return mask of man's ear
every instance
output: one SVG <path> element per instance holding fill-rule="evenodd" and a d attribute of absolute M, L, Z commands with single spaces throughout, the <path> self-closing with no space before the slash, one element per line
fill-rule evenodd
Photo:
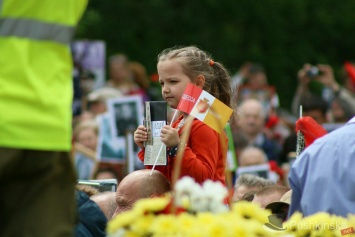
<path fill-rule="evenodd" d="M 195 84 L 196 86 L 202 88 L 203 88 L 205 81 L 205 77 L 203 75 L 199 75 L 196 77 Z"/>
<path fill-rule="evenodd" d="M 149 195 L 149 198 L 159 197 L 159 195 L 155 193 L 153 193 Z"/>

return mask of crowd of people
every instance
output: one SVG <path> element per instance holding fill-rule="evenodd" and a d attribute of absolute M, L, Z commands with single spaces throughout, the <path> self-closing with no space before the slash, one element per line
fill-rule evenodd
<path fill-rule="evenodd" d="M 322 211 L 345 216 L 351 212 L 352 200 L 352 189 L 346 189 L 353 184 L 350 174 L 344 175 L 351 165 L 347 159 L 343 165 L 342 160 L 352 156 L 352 140 L 349 136 L 346 143 L 337 135 L 339 147 L 330 152 L 324 147 L 333 147 L 332 137 L 344 130 L 350 134 L 355 132 L 349 131 L 351 124 L 341 129 L 337 129 L 345 124 L 355 115 L 352 105 L 355 101 L 355 77 L 350 73 L 344 74 L 343 85 L 336 81 L 330 65 L 317 65 L 318 74 L 311 75 L 311 65 L 305 64 L 294 77 L 299 80 L 290 112 L 279 107 L 279 97 L 274 86 L 268 84 L 265 69 L 259 64 L 248 63 L 242 66 L 240 71 L 235 76 L 230 76 L 224 66 L 216 61 L 207 53 L 196 47 L 167 48 L 158 57 L 157 69 L 162 92 L 162 97 L 170 107 L 172 112 L 176 109 L 187 83 L 191 83 L 203 89 L 233 108 L 235 112 L 230 121 L 234 146 L 238 168 L 232 172 L 233 182 L 232 200 L 235 204 L 240 201 L 254 202 L 261 207 L 269 209 L 283 222 L 296 211 L 309 215 Z M 164 184 L 164 193 L 170 190 L 175 170 L 177 151 L 183 149 L 183 154 L 179 176 L 192 176 L 199 184 L 208 179 L 221 182 L 226 185 L 226 170 L 225 155 L 227 151 L 227 139 L 197 119 L 193 120 L 189 137 L 186 141 L 182 137 L 189 115 L 181 112 L 177 119 L 162 128 L 161 139 L 167 148 L 168 166 L 157 166 L 153 174 L 160 174 Z M 156 193 L 163 194 L 155 188 L 149 187 L 145 179 L 136 178 L 134 182 L 141 182 L 146 188 L 147 194 L 141 196 L 139 192 L 131 190 L 135 184 L 126 184 L 130 176 L 147 174 L 153 166 L 145 166 L 146 170 L 142 169 L 129 174 L 122 180 L 116 194 L 116 213 L 131 209 L 134 202 L 140 198 L 153 197 Z M 303 117 L 309 117 L 320 126 L 324 127 L 328 132 L 337 131 L 318 141 L 296 157 L 297 146 L 300 138 L 296 130 L 296 122 L 301 112 Z M 144 163 L 144 144 L 149 136 L 146 128 L 142 123 L 134 133 L 134 141 L 140 149 L 138 157 Z M 313 94 L 309 85 L 312 81 L 316 81 L 323 86 L 322 95 Z M 113 88 L 119 90 L 118 97 L 131 94 L 109 84 L 106 89 Z M 140 86 L 140 93 L 145 91 L 145 99 L 150 99 L 147 87 Z M 327 190 L 331 192 L 319 202 L 319 193 Z M 256 170 L 261 167 L 267 167 L 267 174 L 260 175 Z M 239 173 L 238 169 L 247 168 L 256 172 Z M 342 194 L 337 195 L 326 186 L 331 185 Z M 110 98 L 109 93 L 102 93 L 103 102 Z M 342 173 L 339 178 L 333 177 L 337 172 Z M 317 150 L 321 155 L 311 152 L 312 149 Z M 90 113 L 90 103 L 85 113 Z M 147 74 L 146 81 L 151 83 Z M 338 202 L 344 198 L 343 204 Z M 135 81 L 130 78 L 130 84 Z M 91 94 L 103 90 L 99 89 Z M 318 205 L 309 205 L 314 202 Z M 337 167 L 337 171 L 332 168 Z"/>
<path fill-rule="evenodd" d="M 2 54 L 13 58 L 16 63 L 1 59 L 0 79 L 0 108 L 5 112 L 0 117 L 0 182 L 2 189 L 0 200 L 0 236 L 70 236 L 75 229 L 76 236 L 105 236 L 106 223 L 121 213 L 131 209 L 138 199 L 159 196 L 171 191 L 176 177 L 190 176 L 200 184 L 209 179 L 230 187 L 232 202 L 248 201 L 270 210 L 283 221 L 297 210 L 307 216 L 322 211 L 343 216 L 354 212 L 354 188 L 355 182 L 352 172 L 355 149 L 355 66 L 349 62 L 345 62 L 343 79 L 336 80 L 331 66 L 320 64 L 316 66 L 305 64 L 294 77 L 299 80 L 290 110 L 280 108 L 277 86 L 269 85 L 265 68 L 257 63 L 245 63 L 236 74 L 231 76 L 225 66 L 205 51 L 195 46 L 167 48 L 158 55 L 157 66 L 157 77 L 150 77 L 142 63 L 130 60 L 125 54 L 116 54 L 109 58 L 109 77 L 102 88 L 92 88 L 92 75 L 86 73 L 78 74 L 80 98 L 80 113 L 69 114 L 72 92 L 71 76 L 72 62 L 68 49 L 72 35 L 59 37 L 44 25 L 48 24 L 62 32 L 69 32 L 77 23 L 87 4 L 86 0 L 77 0 L 76 3 L 69 1 L 43 6 L 54 11 L 58 8 L 70 9 L 71 17 L 56 15 L 43 15 L 43 11 L 37 11 L 36 20 L 13 26 L 20 32 L 20 36 L 12 31 L 1 33 Z M 143 166 L 148 131 L 145 124 L 138 125 L 133 132 L 132 144 L 138 148 L 136 159 L 140 166 L 130 173 L 125 166 L 101 162 L 97 152 L 99 141 L 100 126 L 97 118 L 108 111 L 108 101 L 113 98 L 123 98 L 132 95 L 141 96 L 142 102 L 152 100 L 164 100 L 170 108 L 168 118 L 174 117 L 160 130 L 160 139 L 167 148 L 167 166 Z M 176 110 L 188 83 L 209 93 L 234 111 L 229 121 L 232 130 L 233 148 L 237 166 L 236 170 L 228 170 L 226 161 L 231 147 L 224 132 L 218 132 L 203 122 L 186 113 Z M 303 150 L 298 149 L 304 138 L 295 130 L 297 121 L 301 114 L 308 117 L 327 130 L 328 134 L 317 139 Z M 101 180 L 116 180 L 117 190 L 102 192 L 88 185 L 78 184 L 78 180 Z M 311 91 L 310 83 L 319 83 L 322 87 L 321 96 Z M 23 12 L 31 12 L 38 7 L 34 2 L 23 6 Z M 16 9 L 12 5 L 2 9 L 10 15 Z M 34 33 L 22 32 L 23 26 L 34 29 Z M 33 61 L 31 69 L 26 65 L 28 54 Z M 36 35 L 39 28 L 50 33 Z M 156 94 L 157 84 L 161 91 L 161 95 Z M 251 171 L 242 174 L 239 169 Z"/>

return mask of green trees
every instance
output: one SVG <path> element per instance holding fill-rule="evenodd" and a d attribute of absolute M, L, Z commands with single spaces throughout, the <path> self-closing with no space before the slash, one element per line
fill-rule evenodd
<path fill-rule="evenodd" d="M 315 63 L 327 63 L 333 65 L 337 76 L 344 61 L 353 59 L 355 50 L 354 42 L 355 36 L 355 2 L 351 0 L 338 1 L 328 0 L 319 1 L 313 0 L 186 0 L 91 0 L 77 32 L 76 38 L 101 39 L 106 41 L 108 55 L 118 52 L 125 52 L 131 59 L 141 61 L 147 68 L 150 73 L 155 73 L 156 56 L 162 49 L 176 45 L 196 45 L 211 53 L 216 60 L 223 62 L 234 74 L 244 61 L 255 61 L 264 65 L 267 71 L 269 83 L 277 87 L 282 107 L 289 109 L 291 100 L 297 83 L 297 70 L 306 62 Z"/>

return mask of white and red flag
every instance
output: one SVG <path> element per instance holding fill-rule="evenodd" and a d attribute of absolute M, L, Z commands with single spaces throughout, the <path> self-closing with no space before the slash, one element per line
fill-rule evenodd
<path fill-rule="evenodd" d="M 216 98 L 207 92 L 196 86 L 192 84 L 188 84 L 186 88 L 178 105 L 177 109 L 193 116 L 203 122 L 210 127 L 219 133 L 223 131 L 224 127 L 228 121 L 233 111 L 232 109 Z"/>

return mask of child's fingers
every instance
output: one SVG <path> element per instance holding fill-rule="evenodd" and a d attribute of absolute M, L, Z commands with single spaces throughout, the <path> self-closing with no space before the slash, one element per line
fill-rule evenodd
<path fill-rule="evenodd" d="M 147 130 L 145 126 L 141 125 L 139 126 L 138 126 L 137 130 L 139 130 L 146 131 Z"/>

